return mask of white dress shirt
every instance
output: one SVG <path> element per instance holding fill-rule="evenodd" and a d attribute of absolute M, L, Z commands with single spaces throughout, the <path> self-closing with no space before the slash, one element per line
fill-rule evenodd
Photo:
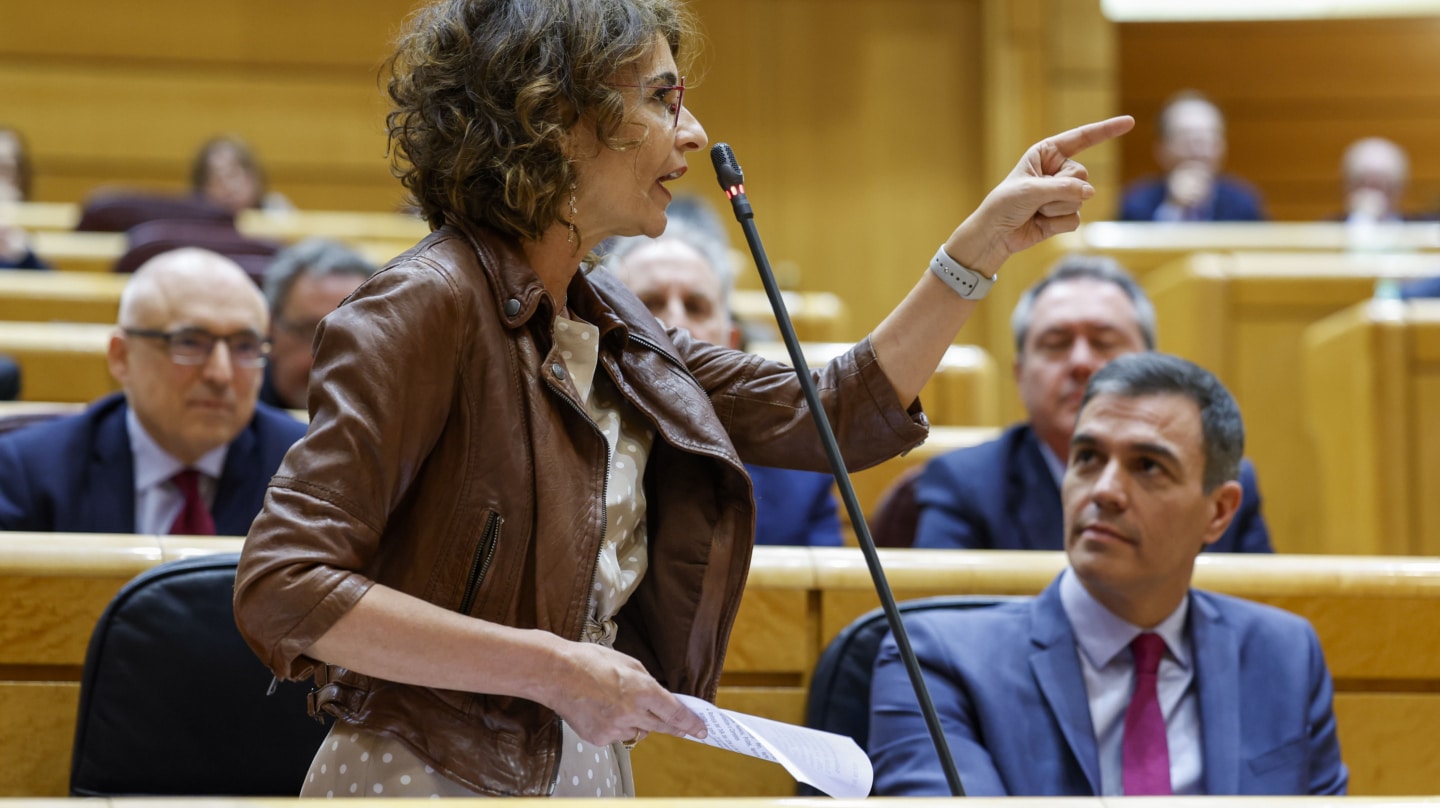
<path fill-rule="evenodd" d="M 1128 645 L 1144 630 L 1117 617 L 1091 596 L 1070 568 L 1061 573 L 1060 594 L 1064 610 L 1075 632 L 1099 759 L 1101 796 L 1123 796 L 1122 763 L 1124 719 L 1135 686 L 1134 661 Z M 1193 653 L 1186 628 L 1189 600 L 1188 594 L 1174 611 L 1152 630 L 1165 641 L 1166 651 L 1159 666 L 1157 692 L 1165 723 L 1173 793 L 1177 795 L 1202 794 L 1203 762 L 1199 706 L 1194 679 Z"/>
<path fill-rule="evenodd" d="M 143 427 L 133 409 L 127 408 L 126 417 L 127 430 L 134 464 L 135 502 L 135 533 L 140 534 L 168 534 L 173 523 L 183 507 L 183 495 L 171 480 L 178 473 L 188 467 L 201 471 L 199 484 L 200 492 L 208 507 L 212 507 L 228 449 L 227 443 L 202 456 L 196 463 L 187 466 L 176 459 L 159 446 Z"/>

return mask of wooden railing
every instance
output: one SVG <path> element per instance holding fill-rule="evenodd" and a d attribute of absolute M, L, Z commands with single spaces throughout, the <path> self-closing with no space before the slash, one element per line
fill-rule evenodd
<path fill-rule="evenodd" d="M 1440 792 L 1440 760 L 1434 755 L 1433 728 L 1440 725 L 1440 643 L 1433 642 L 1434 626 L 1440 623 L 1440 561 L 1418 558 L 1201 556 L 1197 565 L 1196 586 L 1266 602 L 1302 615 L 1316 625 L 1336 686 L 1336 707 L 1343 755 L 1352 772 L 1352 794 L 1431 794 Z M 0 796 L 57 796 L 65 794 L 81 667 L 90 631 L 102 609 L 130 577 L 164 560 L 240 548 L 240 540 L 49 534 L 11 534 L 0 537 L 0 760 Z M 812 669 L 826 643 L 849 622 L 877 604 L 861 555 L 854 549 L 756 548 L 749 582 L 731 638 L 719 701 L 722 706 L 800 724 Z M 1065 562 L 1059 553 L 893 550 L 881 554 L 897 597 L 906 599 L 951 593 L 1035 594 L 1048 584 Z M 778 766 L 666 737 L 652 737 L 635 750 L 637 782 L 641 795 L 753 797 L 790 795 L 795 783 Z"/>

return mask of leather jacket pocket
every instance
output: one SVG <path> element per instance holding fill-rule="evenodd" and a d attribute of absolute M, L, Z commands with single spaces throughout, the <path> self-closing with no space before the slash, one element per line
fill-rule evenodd
<path fill-rule="evenodd" d="M 478 593 L 491 564 L 499 539 L 504 520 L 497 512 L 488 511 L 482 533 L 476 547 L 466 579 L 464 593 L 460 603 L 459 612 L 467 615 L 471 614 Z"/>

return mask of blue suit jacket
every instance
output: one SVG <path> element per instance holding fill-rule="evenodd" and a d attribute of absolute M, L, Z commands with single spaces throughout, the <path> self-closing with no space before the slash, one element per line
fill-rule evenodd
<path fill-rule="evenodd" d="M 28 531 L 135 533 L 134 463 L 126 423 L 127 404 L 123 395 L 117 394 L 99 400 L 82 413 L 18 429 L 0 437 L 0 529 Z M 305 432 L 306 426 L 286 413 L 260 404 L 249 424 L 231 443 L 217 487 L 212 512 L 218 535 L 244 536 L 260 509 L 265 490 L 285 453 Z"/>
<path fill-rule="evenodd" d="M 756 504 L 756 545 L 840 546 L 842 542 L 837 508 L 832 489 L 832 475 L 808 471 L 757 466 L 746 464 L 746 468 L 752 479 Z"/>
<path fill-rule="evenodd" d="M 919 517 L 915 540 L 916 547 L 1023 550 L 1064 550 L 1063 513 L 1060 491 L 1045 460 L 1041 443 L 1027 423 L 1007 429 L 997 440 L 944 454 L 931 460 L 917 480 L 916 495 Z M 1261 500 L 1253 466 L 1246 459 L 1241 465 L 1242 501 L 1234 519 L 1220 539 L 1206 549 L 1215 552 L 1273 552 L 1267 527 L 1260 512 Z"/>
<path fill-rule="evenodd" d="M 1216 179 L 1213 202 L 1208 216 L 1202 217 L 1205 221 L 1263 221 L 1267 219 L 1258 191 L 1248 184 L 1236 178 L 1220 174 Z M 1119 219 L 1123 221 L 1154 221 L 1156 213 L 1166 197 L 1166 180 L 1162 177 L 1138 181 L 1127 188 L 1123 195 Z"/>
<path fill-rule="evenodd" d="M 1101 794 L 1098 754 L 1074 632 L 1062 607 L 1057 582 L 1036 598 L 984 609 L 919 613 L 907 618 L 906 625 L 968 795 L 1092 796 Z M 1344 794 L 1349 772 L 1341 761 L 1332 706 L 1332 685 L 1316 635 L 1306 620 L 1278 609 L 1192 589 L 1188 630 L 1193 647 L 1202 739 L 1203 791 L 1212 795 L 1277 795 Z M 875 766 L 877 795 L 948 795 L 946 784 L 893 638 L 887 636 L 877 657 L 872 685 L 869 753 Z"/>

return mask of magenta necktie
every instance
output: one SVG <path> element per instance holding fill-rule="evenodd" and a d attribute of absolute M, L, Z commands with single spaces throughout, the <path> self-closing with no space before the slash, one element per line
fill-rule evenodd
<path fill-rule="evenodd" d="M 1127 795 L 1171 795 L 1172 791 L 1166 730 L 1157 691 L 1158 668 L 1165 649 L 1164 639 L 1153 633 L 1141 633 L 1131 644 L 1135 670 L 1135 688 L 1125 716 L 1122 752 L 1122 771 L 1123 793 Z"/>
<path fill-rule="evenodd" d="M 210 511 L 203 498 L 199 489 L 199 480 L 200 472 L 194 469 L 185 469 L 171 478 L 183 496 L 183 505 L 169 531 L 171 535 L 215 535 L 215 525 Z"/>

